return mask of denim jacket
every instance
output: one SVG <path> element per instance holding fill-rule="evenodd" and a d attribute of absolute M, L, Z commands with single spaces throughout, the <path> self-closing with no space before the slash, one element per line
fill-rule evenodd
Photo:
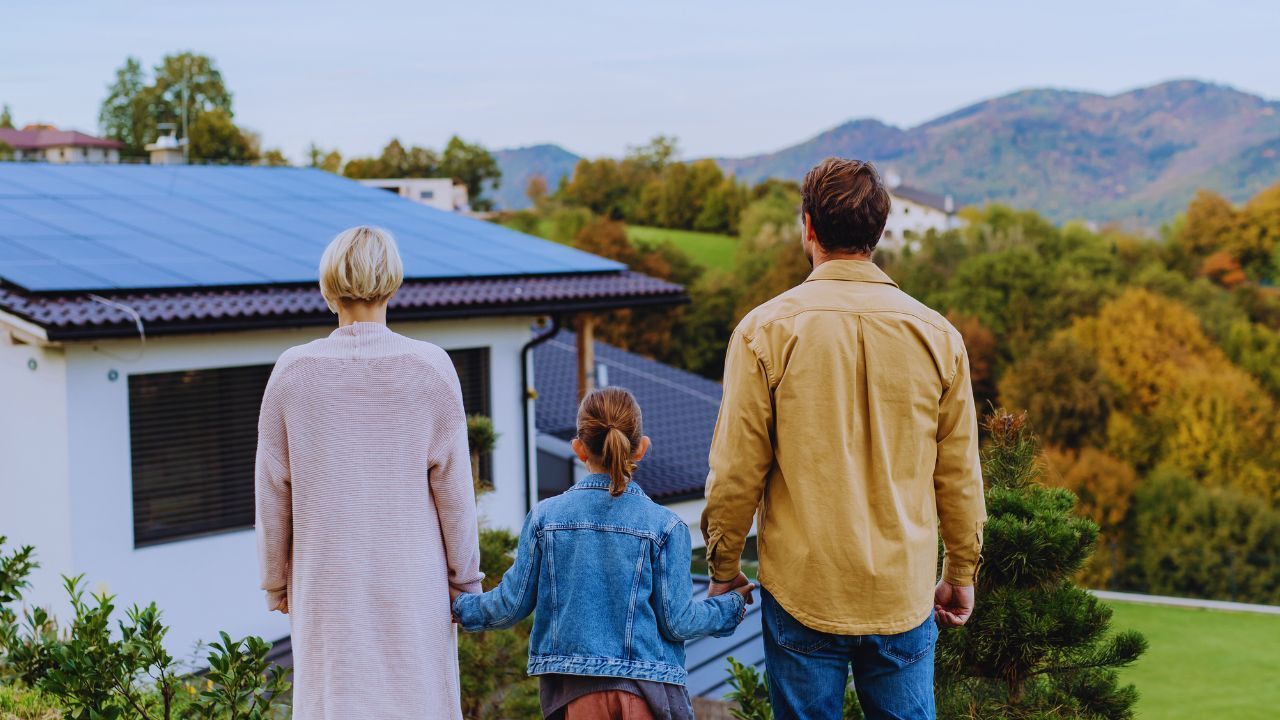
<path fill-rule="evenodd" d="M 528 671 L 531 676 L 552 673 L 620 677 L 677 684 L 686 683 L 684 641 L 705 635 L 730 636 L 745 614 L 745 602 L 737 592 L 694 601 L 690 568 L 691 547 L 688 528 L 675 514 L 653 502 L 634 482 L 617 498 L 609 496 L 609 476 L 597 474 L 586 477 L 563 494 L 538 504 L 525 520 L 515 562 L 495 589 L 483 594 L 462 595 L 452 605 L 462 628 L 470 632 L 511 627 L 537 608 L 530 643 Z"/>

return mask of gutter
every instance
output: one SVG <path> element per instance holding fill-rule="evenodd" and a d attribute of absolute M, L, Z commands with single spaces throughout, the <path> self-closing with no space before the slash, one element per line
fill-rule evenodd
<path fill-rule="evenodd" d="M 531 386 L 529 376 L 531 351 L 536 347 L 548 341 L 558 334 L 563 327 L 560 315 L 552 315 L 552 329 L 532 339 L 521 348 L 521 383 L 524 393 L 522 407 L 525 493 L 526 497 L 526 514 L 532 511 L 535 500 L 533 485 L 533 468 L 536 463 L 536 455 L 532 460 L 530 456 L 532 451 L 531 404 L 536 398 L 536 390 Z"/>

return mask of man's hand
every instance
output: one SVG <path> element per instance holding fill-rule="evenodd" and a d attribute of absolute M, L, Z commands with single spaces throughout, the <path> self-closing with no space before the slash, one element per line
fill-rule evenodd
<path fill-rule="evenodd" d="M 973 586 L 958 586 L 941 580 L 935 590 L 935 616 L 940 623 L 949 627 L 958 627 L 964 625 L 972 615 L 975 601 L 975 591 Z"/>
<path fill-rule="evenodd" d="M 753 604 L 753 598 L 750 592 L 756 587 L 750 581 L 744 573 L 741 572 L 732 580 L 728 582 L 719 582 L 712 580 L 709 586 L 708 593 L 709 598 L 715 597 L 731 591 L 738 591 L 744 598 L 747 604 Z"/>
<path fill-rule="evenodd" d="M 277 610 L 282 613 L 287 615 L 289 612 L 288 595 L 287 597 L 287 593 L 280 601 L 277 606 Z"/>

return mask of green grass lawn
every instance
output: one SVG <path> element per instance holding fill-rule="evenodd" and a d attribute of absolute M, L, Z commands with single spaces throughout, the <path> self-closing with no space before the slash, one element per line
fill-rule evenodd
<path fill-rule="evenodd" d="M 709 269 L 732 269 L 739 241 L 731 236 L 719 234 L 630 225 L 626 228 L 628 236 L 634 244 L 656 244 L 668 239 L 685 252 L 697 263 Z"/>
<path fill-rule="evenodd" d="M 1133 666 L 1121 672 L 1121 681 L 1135 684 L 1140 693 L 1137 718 L 1157 720 L 1201 719 L 1228 720 L 1260 720 L 1280 717 L 1280 616 L 1203 610 L 1128 603 L 1110 603 L 1114 610 L 1113 628 L 1138 630 L 1147 637 L 1151 649 Z"/>

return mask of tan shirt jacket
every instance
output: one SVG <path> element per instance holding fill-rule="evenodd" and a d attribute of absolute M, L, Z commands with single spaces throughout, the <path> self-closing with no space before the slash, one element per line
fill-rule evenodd
<path fill-rule="evenodd" d="M 737 575 L 743 546 L 756 514 L 761 583 L 791 615 L 814 630 L 849 635 L 900 633 L 918 626 L 931 612 L 936 580 L 939 524 L 946 549 L 943 578 L 957 585 L 972 585 L 978 570 L 985 514 L 975 407 L 963 339 L 943 317 L 899 290 L 894 282 L 870 261 L 836 260 L 821 264 L 804 283 L 753 310 L 734 331 L 727 353 L 722 404 L 712 445 L 702 525 L 712 577 L 724 581 Z"/>

